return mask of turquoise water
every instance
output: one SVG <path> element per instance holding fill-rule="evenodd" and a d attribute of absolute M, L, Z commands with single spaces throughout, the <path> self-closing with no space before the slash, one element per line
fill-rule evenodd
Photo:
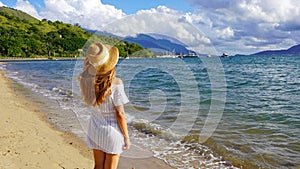
<path fill-rule="evenodd" d="M 300 56 L 246 57 L 219 58 L 153 59 L 126 59 L 119 62 L 117 70 L 125 85 L 126 92 L 131 102 L 126 107 L 132 135 L 139 146 L 149 148 L 157 158 L 160 158 L 176 168 L 197 168 L 201 167 L 214 168 L 231 168 L 235 167 L 250 168 L 299 168 L 300 154 Z M 69 110 L 78 116 L 74 121 L 88 118 L 87 114 L 83 113 L 88 111 L 80 100 L 78 88 L 76 88 L 76 77 L 81 68 L 82 60 L 76 61 L 34 61 L 10 62 L 1 66 L 10 77 L 45 98 L 53 100 L 63 110 Z M 74 128 L 73 122 L 68 120 L 70 115 L 65 115 L 60 111 L 60 123 L 67 123 L 66 128 Z M 212 134 L 208 139 L 199 133 L 206 131 L 204 127 L 217 125 Z M 85 127 L 81 127 L 72 130 L 82 134 Z"/>

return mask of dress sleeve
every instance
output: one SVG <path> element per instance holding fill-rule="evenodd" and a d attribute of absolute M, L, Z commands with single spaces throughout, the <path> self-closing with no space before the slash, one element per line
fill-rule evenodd
<path fill-rule="evenodd" d="M 115 85 L 115 89 L 113 90 L 113 94 L 112 92 L 114 106 L 120 106 L 125 104 L 129 102 L 129 101 L 124 90 L 124 85 L 122 84 L 117 84 L 119 85 Z"/>

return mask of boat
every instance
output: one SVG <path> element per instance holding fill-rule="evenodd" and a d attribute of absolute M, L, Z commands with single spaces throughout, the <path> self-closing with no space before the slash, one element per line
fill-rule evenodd
<path fill-rule="evenodd" d="M 221 57 L 225 57 L 223 58 L 229 57 L 229 55 L 225 53 L 223 53 Z"/>
<path fill-rule="evenodd" d="M 156 56 L 158 58 L 178 58 L 178 57 L 175 52 L 175 48 L 172 52 L 168 51 L 162 53 L 164 54 Z"/>
<path fill-rule="evenodd" d="M 181 55 L 180 58 L 196 58 L 199 56 L 195 54 L 197 53 L 192 52 L 189 52 L 188 54 Z"/>

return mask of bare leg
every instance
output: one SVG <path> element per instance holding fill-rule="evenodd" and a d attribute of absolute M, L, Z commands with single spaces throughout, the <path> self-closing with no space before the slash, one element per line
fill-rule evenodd
<path fill-rule="evenodd" d="M 95 164 L 94 169 L 104 169 L 105 160 L 106 156 L 106 153 L 102 152 L 104 151 L 93 149 L 94 156 L 94 160 Z"/>
<path fill-rule="evenodd" d="M 119 159 L 120 156 L 117 154 L 106 154 L 105 163 L 105 169 L 117 169 L 118 165 Z"/>

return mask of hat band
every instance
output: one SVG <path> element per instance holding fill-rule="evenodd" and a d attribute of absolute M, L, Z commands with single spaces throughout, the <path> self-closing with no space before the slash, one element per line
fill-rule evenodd
<path fill-rule="evenodd" d="M 97 67 L 101 65 L 107 61 L 109 57 L 109 53 L 106 47 L 105 53 L 105 57 L 104 55 L 103 59 L 100 60 L 96 63 L 91 63 L 91 61 L 88 62 L 95 67 Z"/>

